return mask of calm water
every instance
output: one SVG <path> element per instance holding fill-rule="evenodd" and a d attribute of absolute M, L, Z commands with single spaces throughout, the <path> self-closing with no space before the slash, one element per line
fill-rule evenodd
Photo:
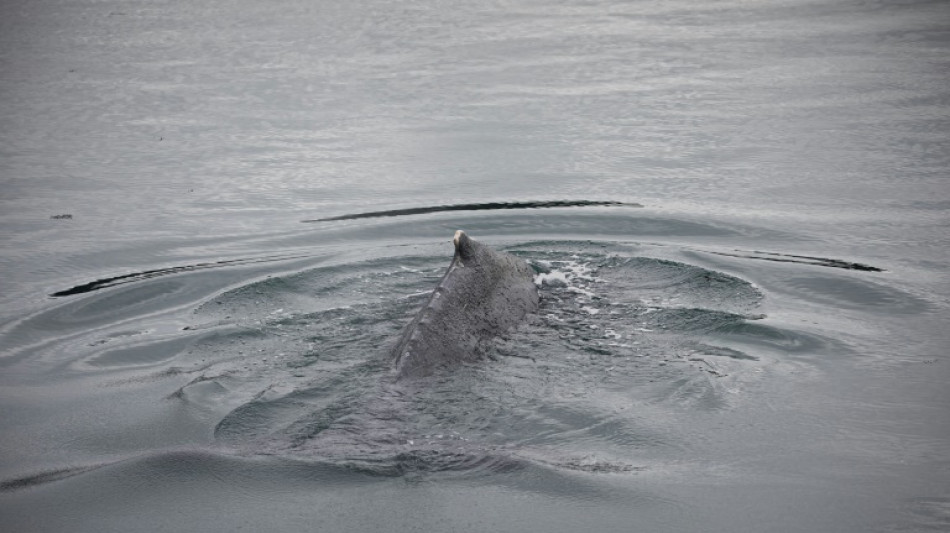
<path fill-rule="evenodd" d="M 302 531 L 944 531 L 950 528 L 950 278 L 950 2 L 879 1 L 384 2 L 386 1 L 4 1 L 0 19 L 0 529 L 12 531 Z M 523 257 L 538 271 L 542 308 L 513 333 L 485 347 L 486 361 L 412 383 L 392 384 L 386 354 L 449 263 L 454 230 Z M 439 211 L 437 206 L 552 201 L 625 204 Z M 394 209 L 390 216 L 345 217 Z"/>

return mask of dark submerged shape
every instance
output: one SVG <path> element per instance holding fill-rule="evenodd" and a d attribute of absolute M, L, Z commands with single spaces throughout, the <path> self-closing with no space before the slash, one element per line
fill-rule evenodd
<path fill-rule="evenodd" d="M 537 309 L 539 301 L 538 290 L 533 281 L 534 271 L 521 259 L 492 249 L 471 239 L 463 231 L 457 231 L 454 238 L 455 254 L 447 271 L 425 305 L 407 327 L 392 353 L 395 368 L 399 378 L 429 375 L 437 368 L 477 359 L 479 342 L 498 335 L 519 323 L 526 314 Z"/>

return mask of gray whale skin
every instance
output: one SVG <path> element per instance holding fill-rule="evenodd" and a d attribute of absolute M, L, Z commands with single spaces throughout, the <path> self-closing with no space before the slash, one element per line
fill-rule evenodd
<path fill-rule="evenodd" d="M 538 309 L 539 297 L 532 268 L 521 259 L 506 253 L 496 251 L 468 237 L 463 231 L 458 230 L 454 237 L 455 253 L 449 268 L 423 307 L 404 331 L 399 341 L 391 351 L 397 378 L 427 376 L 437 369 L 478 359 L 478 343 L 502 333 L 516 325 L 528 314 Z"/>

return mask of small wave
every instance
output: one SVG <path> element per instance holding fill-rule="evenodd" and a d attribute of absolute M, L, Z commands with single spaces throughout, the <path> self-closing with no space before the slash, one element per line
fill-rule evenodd
<path fill-rule="evenodd" d="M 610 206 L 643 207 L 641 204 L 612 201 L 566 200 L 562 201 L 499 202 L 443 205 L 350 214 L 317 219 L 304 220 L 303 223 L 349 220 L 367 218 L 390 217 L 405 216 L 450 211 L 504 210 L 517 209 L 530 209 L 570 207 Z"/>

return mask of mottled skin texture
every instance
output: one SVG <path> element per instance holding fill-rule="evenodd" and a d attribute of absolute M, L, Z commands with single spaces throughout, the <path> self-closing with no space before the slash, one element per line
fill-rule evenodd
<path fill-rule="evenodd" d="M 537 309 L 540 297 L 533 280 L 535 272 L 521 259 L 492 249 L 471 239 L 459 230 L 454 237 L 455 254 L 448 270 L 424 306 L 405 330 L 392 353 L 395 369 L 399 378 L 425 376 L 439 368 L 477 359 L 479 342 L 498 335 L 518 324 L 526 314 Z"/>

